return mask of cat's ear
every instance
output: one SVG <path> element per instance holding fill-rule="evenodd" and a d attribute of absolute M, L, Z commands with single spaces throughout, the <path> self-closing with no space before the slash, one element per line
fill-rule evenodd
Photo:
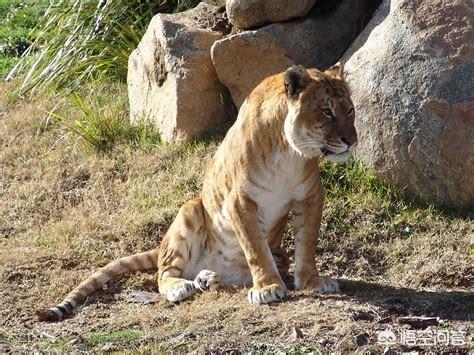
<path fill-rule="evenodd" d="M 343 79 L 344 73 L 344 68 L 342 63 L 340 62 L 338 62 L 325 71 L 325 73 L 329 75 L 339 79 Z"/>
<path fill-rule="evenodd" d="M 310 79 L 309 73 L 307 71 L 303 66 L 299 65 L 294 65 L 287 69 L 285 73 L 284 78 L 285 91 L 288 97 L 293 99 L 297 98 L 300 93 L 304 90 L 305 86 L 309 83 Z"/>

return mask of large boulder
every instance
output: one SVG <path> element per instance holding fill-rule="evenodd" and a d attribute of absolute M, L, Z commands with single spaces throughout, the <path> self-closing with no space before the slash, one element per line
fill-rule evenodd
<path fill-rule="evenodd" d="M 446 0 L 385 0 L 373 19 L 345 56 L 348 60 L 345 67 L 358 117 L 356 123 L 359 136 L 358 157 L 368 163 L 380 175 L 409 192 L 426 200 L 449 206 L 464 208 L 474 208 L 474 32 L 473 28 L 474 7 L 470 1 Z"/>
<path fill-rule="evenodd" d="M 282 71 L 292 64 L 301 64 L 308 67 L 313 67 L 324 69 L 335 63 L 345 51 L 370 19 L 372 14 L 379 4 L 380 0 L 354 0 L 342 2 L 334 8 L 324 11 L 316 5 L 306 20 L 272 24 L 256 30 L 239 33 L 218 41 L 213 45 L 211 50 L 212 58 L 217 74 L 222 83 L 228 88 L 235 104 L 239 107 L 247 96 L 260 81 L 269 76 Z"/>
<path fill-rule="evenodd" d="M 271 1 L 265 0 L 226 0 L 226 8 L 229 19 L 232 24 L 238 28 L 245 29 L 262 25 L 268 23 L 282 21 L 297 17 L 303 16 L 307 14 L 315 3 L 315 0 L 275 0 Z"/>
<path fill-rule="evenodd" d="M 201 2 L 196 8 L 179 14 L 159 14 L 154 17 L 140 43 L 130 56 L 129 60 L 127 80 L 132 123 L 142 120 L 149 121 L 158 127 L 162 138 L 167 142 L 191 139 L 227 119 L 227 111 L 224 104 L 226 90 L 218 80 L 210 56 L 211 45 L 223 36 L 222 30 L 226 30 L 219 18 L 226 15 L 223 8 Z"/>

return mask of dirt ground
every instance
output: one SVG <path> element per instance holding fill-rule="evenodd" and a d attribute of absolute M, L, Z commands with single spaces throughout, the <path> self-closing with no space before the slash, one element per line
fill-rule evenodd
<path fill-rule="evenodd" d="M 2 332 L 8 332 L 1 344 L 1 351 L 55 350 L 104 351 L 122 350 L 223 352 L 228 351 L 338 351 L 343 352 L 357 350 L 378 353 L 388 348 L 394 351 L 427 350 L 424 346 L 385 345 L 377 341 L 377 331 L 390 329 L 399 336 L 408 329 L 416 329 L 418 335 L 424 324 L 412 326 L 405 324 L 401 317 L 408 314 L 438 316 L 442 320 L 427 327 L 434 332 L 442 329 L 472 332 L 472 310 L 465 306 L 473 301 L 473 295 L 465 292 L 434 292 L 395 288 L 378 284 L 352 281 L 345 281 L 341 295 L 318 295 L 311 292 L 291 292 L 285 302 L 273 305 L 253 306 L 247 304 L 245 290 L 228 290 L 200 295 L 193 300 L 174 305 L 159 299 L 153 304 L 130 303 L 128 295 L 132 291 L 118 288 L 101 292 L 89 300 L 76 316 L 61 323 L 37 323 L 32 315 L 36 307 L 26 304 L 14 313 L 2 311 Z M 468 353 L 470 346 L 441 346 L 430 349 L 455 351 L 459 353 Z"/>
<path fill-rule="evenodd" d="M 321 273 L 341 278 L 342 292 L 336 295 L 323 295 L 308 291 L 290 291 L 283 302 L 270 305 L 248 305 L 245 289 L 229 289 L 202 294 L 179 304 L 171 304 L 158 296 L 153 273 L 141 273 L 109 284 L 86 301 L 73 316 L 59 323 L 41 323 L 36 320 L 36 311 L 55 304 L 73 287 L 94 270 L 115 258 L 156 247 L 181 203 L 199 193 L 203 168 L 219 143 L 213 140 L 185 146 L 132 147 L 120 144 L 108 153 L 97 153 L 47 114 L 57 103 L 56 99 L 35 98 L 12 104 L 0 103 L 0 352 L 105 352 L 120 351 L 150 353 L 177 352 L 325 352 L 395 353 L 404 351 L 468 353 L 473 350 L 474 310 L 473 275 L 473 223 L 470 217 L 436 210 L 429 206 L 416 207 L 388 195 L 373 180 L 355 170 L 326 167 L 324 178 L 327 194 L 318 260 Z M 287 235 L 287 247 L 292 250 L 290 226 Z M 336 175 L 345 170 L 345 177 Z"/>

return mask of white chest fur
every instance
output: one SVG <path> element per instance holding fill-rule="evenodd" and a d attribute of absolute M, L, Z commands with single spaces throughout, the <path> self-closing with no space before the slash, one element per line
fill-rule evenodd
<path fill-rule="evenodd" d="M 262 228 L 265 233 L 269 232 L 278 220 L 290 210 L 293 200 L 299 200 L 303 199 L 307 191 L 306 187 L 302 182 L 303 173 L 305 162 L 303 158 L 297 154 L 294 154 L 281 151 L 277 151 L 273 153 L 271 169 L 267 170 L 261 172 L 258 178 L 259 185 L 248 184 L 248 195 L 256 202 L 259 207 L 259 218 L 262 223 Z"/>

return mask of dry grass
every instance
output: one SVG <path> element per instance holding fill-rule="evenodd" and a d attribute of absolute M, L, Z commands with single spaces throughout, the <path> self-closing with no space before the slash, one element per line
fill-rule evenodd
<path fill-rule="evenodd" d="M 473 221 L 427 206 L 417 206 L 401 201 L 395 192 L 375 180 L 357 165 L 342 167 L 324 166 L 324 173 L 328 193 L 318 260 L 323 273 L 367 282 L 345 281 L 342 295 L 324 296 L 306 292 L 291 292 L 285 303 L 269 306 L 251 306 L 246 303 L 245 290 L 228 290 L 200 295 L 179 305 L 172 305 L 160 299 L 155 303 L 144 305 L 127 302 L 126 295 L 135 290 L 156 292 L 153 275 L 141 274 L 114 283 L 90 299 L 74 317 L 58 324 L 36 323 L 35 311 L 58 301 L 76 284 L 93 270 L 118 257 L 155 247 L 182 203 L 199 193 L 203 168 L 218 143 L 210 140 L 183 146 L 166 146 L 158 142 L 119 140 L 106 152 L 97 151 L 65 126 L 45 114 L 59 103 L 61 108 L 58 112 L 72 121 L 82 114 L 60 96 L 33 98 L 0 107 L 0 351 L 92 351 L 123 350 L 149 352 L 177 350 L 278 350 L 302 352 L 311 349 L 324 351 L 383 350 L 377 343 L 375 331 L 389 326 L 399 330 L 398 318 L 403 315 L 435 315 L 444 319 L 443 328 L 472 330 L 473 304 L 472 284 L 473 246 Z M 111 87 L 95 99 L 110 105 L 110 98 L 123 95 L 123 87 Z M 366 333 L 367 345 L 357 345 L 354 336 Z M 302 329 L 303 338 L 292 338 L 292 326 Z M 292 248 L 290 226 L 286 245 Z"/>

